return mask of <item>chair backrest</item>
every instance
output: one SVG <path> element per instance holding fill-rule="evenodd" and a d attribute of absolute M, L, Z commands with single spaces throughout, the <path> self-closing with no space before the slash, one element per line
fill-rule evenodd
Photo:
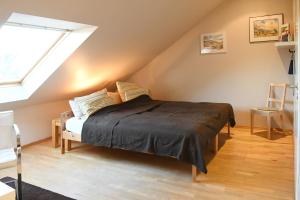
<path fill-rule="evenodd" d="M 11 148 L 13 148 L 15 144 L 14 145 L 14 140 L 13 136 L 14 136 L 13 132 L 14 116 L 13 111 L 3 111 L 5 112 L 0 112 L 0 149 Z"/>
<path fill-rule="evenodd" d="M 270 108 L 274 107 L 274 103 L 275 104 L 279 105 L 279 108 L 277 108 L 281 111 L 284 110 L 284 106 L 285 102 L 286 92 L 287 84 L 285 83 L 278 83 L 280 84 L 271 83 L 269 86 L 269 91 L 267 100 L 266 107 Z M 277 88 L 281 88 L 282 92 L 281 96 L 280 94 L 279 97 L 280 98 L 276 98 L 277 94 L 276 96 L 275 89 Z"/>

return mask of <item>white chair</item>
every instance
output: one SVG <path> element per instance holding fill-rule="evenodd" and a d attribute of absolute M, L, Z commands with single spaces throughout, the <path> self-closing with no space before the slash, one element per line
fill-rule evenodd
<path fill-rule="evenodd" d="M 250 130 L 251 134 L 253 134 L 254 116 L 255 114 L 265 116 L 267 117 L 268 135 L 268 139 L 271 139 L 271 119 L 276 116 L 279 116 L 281 121 L 281 128 L 284 129 L 283 124 L 284 107 L 285 101 L 286 92 L 287 84 L 283 83 L 277 84 L 271 83 L 269 86 L 269 92 L 266 104 L 266 107 L 262 108 L 255 108 L 251 109 L 251 125 Z M 274 94 L 276 88 L 281 88 L 282 90 L 282 94 L 280 98 L 276 98 Z"/>
<path fill-rule="evenodd" d="M 16 183 L 15 181 L 16 189 L 17 200 L 22 200 L 22 187 L 21 164 L 21 151 L 20 136 L 20 132 L 16 124 L 14 124 L 14 118 L 13 111 L 7 111 L 5 112 L 0 112 L 0 169 L 2 169 L 12 167 L 17 167 L 17 179 Z"/>

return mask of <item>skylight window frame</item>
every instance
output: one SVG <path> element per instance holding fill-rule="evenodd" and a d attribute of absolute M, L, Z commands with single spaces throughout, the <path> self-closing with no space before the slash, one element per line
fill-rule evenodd
<path fill-rule="evenodd" d="M 39 29 L 52 30 L 59 31 L 62 33 L 61 34 L 58 38 L 45 52 L 35 63 L 28 71 L 24 76 L 17 80 L 9 81 L 0 81 L 0 86 L 6 86 L 21 85 L 24 80 L 42 61 L 43 63 L 43 61 L 55 48 L 55 47 L 59 45 L 59 43 L 63 41 L 63 40 L 74 30 L 51 27 L 35 25 L 23 23 L 10 22 L 6 22 L 2 25 L 5 26 L 10 26 L 23 27 Z"/>
<path fill-rule="evenodd" d="M 0 105 L 4 103 L 11 103 L 19 101 L 24 101 L 28 100 L 55 71 L 64 64 L 69 57 L 96 31 L 99 27 L 91 25 L 74 22 L 36 16 L 25 14 L 13 12 L 8 18 L 6 22 L 10 22 L 24 24 L 36 25 L 40 27 L 54 27 L 59 29 L 70 30 L 56 45 L 38 64 L 25 78 L 20 84 L 10 85 L 0 85 Z"/>

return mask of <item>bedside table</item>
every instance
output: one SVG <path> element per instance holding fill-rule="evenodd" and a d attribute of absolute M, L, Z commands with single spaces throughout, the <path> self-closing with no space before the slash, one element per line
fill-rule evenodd
<path fill-rule="evenodd" d="M 12 188 L 1 182 L 0 183 L 0 200 L 15 200 L 16 196 L 15 191 L 16 190 Z"/>
<path fill-rule="evenodd" d="M 59 139 L 60 129 L 61 125 L 60 118 L 55 118 L 57 119 L 53 119 L 52 122 L 52 144 L 54 148 L 60 147 L 59 146 Z"/>

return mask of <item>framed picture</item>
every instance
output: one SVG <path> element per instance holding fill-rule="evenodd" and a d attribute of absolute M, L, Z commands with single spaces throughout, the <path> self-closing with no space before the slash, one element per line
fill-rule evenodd
<path fill-rule="evenodd" d="M 283 14 L 273 14 L 275 15 L 271 15 L 256 17 L 250 17 L 249 24 L 250 28 L 250 42 L 259 42 L 274 41 L 278 41 L 280 37 L 280 28 L 283 23 Z"/>
<path fill-rule="evenodd" d="M 281 33 L 280 34 L 280 41 L 291 41 L 291 37 L 290 24 L 282 24 L 280 28 Z"/>
<path fill-rule="evenodd" d="M 211 33 L 207 34 L 202 34 L 200 44 L 201 42 L 201 54 L 219 53 L 223 53 L 227 52 L 227 45 L 225 33 Z"/>

